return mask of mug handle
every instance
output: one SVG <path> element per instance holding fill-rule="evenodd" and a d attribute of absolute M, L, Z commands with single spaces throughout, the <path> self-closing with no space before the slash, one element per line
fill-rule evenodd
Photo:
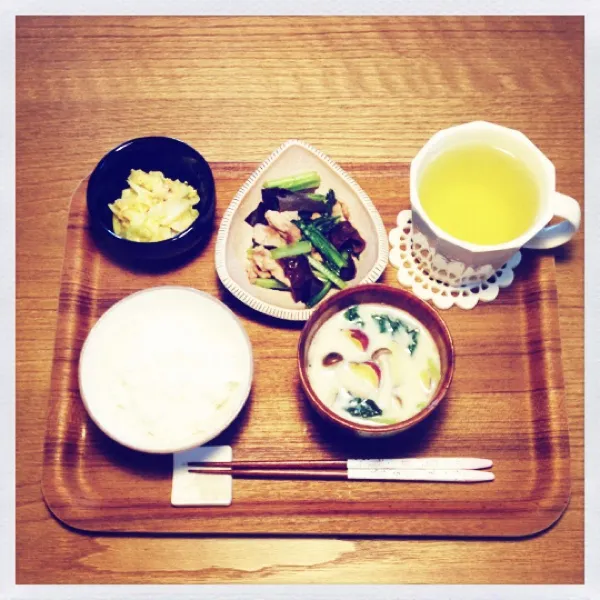
<path fill-rule="evenodd" d="M 550 249 L 561 245 L 569 241 L 577 231 L 579 227 L 581 218 L 581 209 L 579 204 L 574 198 L 554 191 L 551 201 L 552 214 L 565 219 L 559 223 L 545 227 L 522 247 L 530 249 Z"/>

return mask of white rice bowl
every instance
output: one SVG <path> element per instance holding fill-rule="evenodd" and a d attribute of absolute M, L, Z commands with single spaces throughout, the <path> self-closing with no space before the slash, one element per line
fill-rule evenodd
<path fill-rule="evenodd" d="M 249 395 L 253 373 L 253 359 L 250 341 L 241 323 L 229 308 L 212 296 L 191 288 L 175 286 L 162 286 L 147 289 L 130 295 L 118 302 L 102 315 L 90 332 L 81 351 L 79 365 L 79 387 L 82 400 L 91 418 L 104 433 L 120 444 L 139 451 L 154 453 L 172 453 L 202 445 L 220 434 L 238 415 Z"/>

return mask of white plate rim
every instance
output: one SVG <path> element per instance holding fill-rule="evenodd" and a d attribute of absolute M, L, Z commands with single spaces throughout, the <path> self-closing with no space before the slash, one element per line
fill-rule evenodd
<path fill-rule="evenodd" d="M 238 191 L 222 217 L 217 236 L 215 252 L 215 264 L 218 276 L 225 288 L 239 300 L 251 308 L 260 312 L 279 319 L 295 321 L 306 321 L 317 307 L 302 309 L 291 309 L 279 307 L 268 303 L 248 293 L 232 278 L 227 268 L 226 259 L 226 247 L 227 239 L 233 218 L 239 206 L 252 186 L 265 170 L 288 148 L 295 145 L 304 148 L 324 162 L 351 187 L 363 204 L 374 224 L 378 240 L 378 257 L 375 263 L 366 276 L 354 285 L 373 283 L 377 281 L 387 266 L 389 250 L 387 233 L 380 215 L 371 199 L 355 180 L 339 165 L 327 155 L 307 142 L 297 139 L 290 139 L 279 146 L 250 176 Z"/>

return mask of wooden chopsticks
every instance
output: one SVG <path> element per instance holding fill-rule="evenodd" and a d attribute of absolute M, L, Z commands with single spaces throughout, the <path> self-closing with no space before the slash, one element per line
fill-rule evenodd
<path fill-rule="evenodd" d="M 303 461 L 243 461 L 221 462 L 188 462 L 188 466 L 195 467 L 195 466 L 202 467 L 206 466 L 236 469 L 298 469 L 302 470 L 307 469 L 346 469 L 347 464 L 347 460 L 307 460 Z"/>
<path fill-rule="evenodd" d="M 492 461 L 486 459 L 470 458 L 413 458 L 409 459 L 359 459 L 337 460 L 286 461 L 189 462 L 188 471 L 194 473 L 229 475 L 240 478 L 287 479 L 324 479 L 343 480 L 347 479 L 368 480 L 434 481 L 457 482 L 473 482 L 490 481 L 494 479 L 493 473 L 483 470 L 492 466 Z"/>
<path fill-rule="evenodd" d="M 278 479 L 347 479 L 347 470 L 321 469 L 282 469 L 236 468 L 231 469 L 219 467 L 215 468 L 207 466 L 188 470 L 193 473 L 218 474 L 224 474 L 239 478 Z"/>

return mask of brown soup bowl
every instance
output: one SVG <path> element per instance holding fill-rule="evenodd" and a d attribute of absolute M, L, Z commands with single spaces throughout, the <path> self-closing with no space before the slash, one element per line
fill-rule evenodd
<path fill-rule="evenodd" d="M 367 284 L 348 288 L 339 292 L 322 302 L 308 320 L 301 333 L 298 346 L 298 365 L 301 384 L 310 404 L 326 421 L 362 437 L 385 437 L 402 432 L 426 419 L 437 407 L 445 396 L 452 380 L 454 369 L 454 349 L 452 339 L 445 323 L 436 311 L 428 304 L 407 291 L 382 284 Z M 390 306 L 406 311 L 419 321 L 430 332 L 439 352 L 441 377 L 432 399 L 426 407 L 411 418 L 390 425 L 372 426 L 346 420 L 324 404 L 312 388 L 308 374 L 308 350 L 317 331 L 329 318 L 340 311 L 355 305 L 372 303 Z"/>

